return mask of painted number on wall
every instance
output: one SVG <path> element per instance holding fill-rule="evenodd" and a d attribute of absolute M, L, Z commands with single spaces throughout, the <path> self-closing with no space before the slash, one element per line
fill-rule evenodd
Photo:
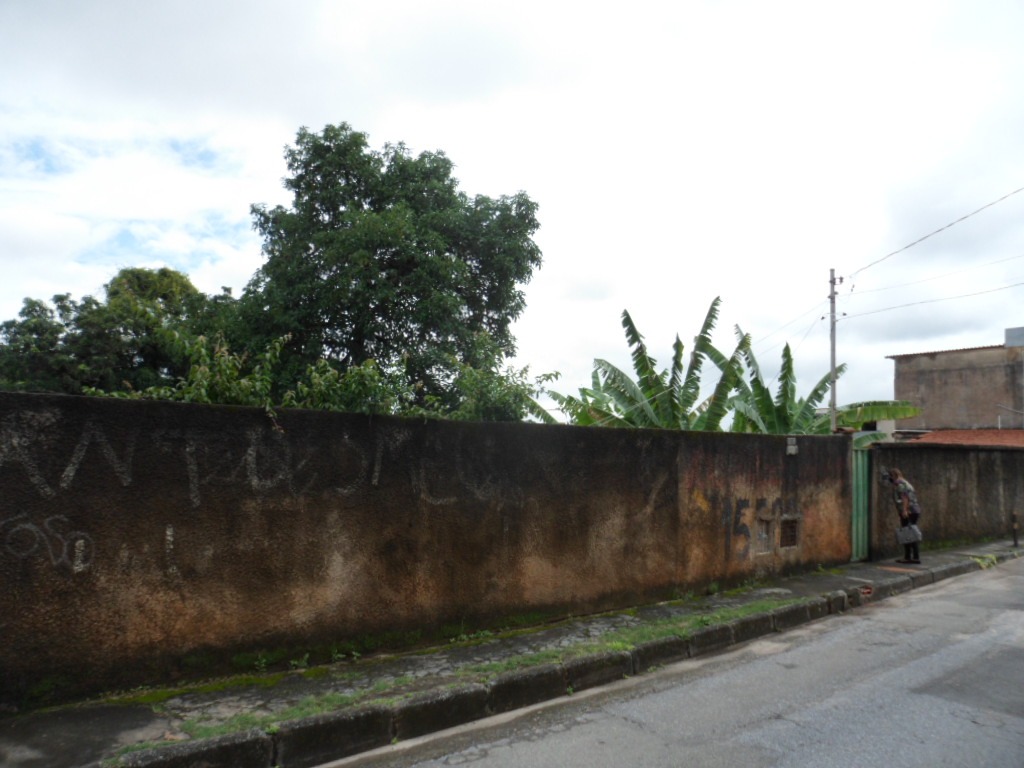
<path fill-rule="evenodd" d="M 744 560 L 749 557 L 750 543 L 750 529 L 743 521 L 744 511 L 750 507 L 749 499 L 736 499 L 726 498 L 723 503 L 722 516 L 722 522 L 725 532 L 725 559 L 729 560 L 733 552 L 733 539 L 744 540 L 743 547 L 738 554 L 739 559 Z"/>
<path fill-rule="evenodd" d="M 726 562 L 734 557 L 745 561 L 750 555 L 752 536 L 751 528 L 744 519 L 749 519 L 758 532 L 757 552 L 762 553 L 771 552 L 774 545 L 774 529 L 786 521 L 795 522 L 799 517 L 798 507 L 795 499 L 776 498 L 770 504 L 766 498 L 757 498 L 751 515 L 751 503 L 749 499 L 727 497 L 716 501 L 720 504 L 721 524 L 724 530 L 724 551 Z M 794 546 L 796 542 L 783 546 Z M 761 536 L 767 540 L 761 541 Z"/>

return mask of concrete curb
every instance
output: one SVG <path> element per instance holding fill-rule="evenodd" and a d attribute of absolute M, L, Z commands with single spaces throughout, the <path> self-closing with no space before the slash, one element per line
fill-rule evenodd
<path fill-rule="evenodd" d="M 738 644 L 761 637 L 775 631 L 774 621 L 772 615 L 767 613 L 744 617 L 731 622 L 734 643 Z"/>
<path fill-rule="evenodd" d="M 127 756 L 118 764 L 131 768 L 196 768 L 200 766 L 213 768 L 221 766 L 273 766 L 274 744 L 270 735 L 256 729 L 202 741 L 184 742 L 166 747 L 138 752 Z"/>
<path fill-rule="evenodd" d="M 606 652 L 575 658 L 560 664 L 548 664 L 504 673 L 485 685 L 472 683 L 428 692 L 390 704 L 325 714 L 283 723 L 271 733 L 256 730 L 137 752 L 121 758 L 115 765 L 133 768 L 212 768 L 242 766 L 257 768 L 307 768 L 488 717 L 548 701 L 691 658 L 695 658 L 837 614 L 952 577 L 980 570 L 983 562 L 1001 563 L 1021 556 L 1019 551 L 972 556 L 954 563 L 941 564 L 910 574 L 884 575 L 867 584 L 839 589 L 761 614 L 755 614 L 723 624 L 706 627 L 686 637 L 672 636 L 637 645 L 632 651 Z"/>
<path fill-rule="evenodd" d="M 274 745 L 272 765 L 285 765 L 291 768 L 309 768 L 330 761 L 347 757 L 387 745 L 393 738 L 393 715 L 390 709 L 383 707 L 370 707 L 353 711 L 334 712 L 284 723 L 271 737 Z"/>
<path fill-rule="evenodd" d="M 671 663 L 689 658 L 690 652 L 689 639 L 676 636 L 672 636 L 651 641 L 638 645 L 632 652 L 634 674 L 640 674 L 652 669 Z"/>
<path fill-rule="evenodd" d="M 493 715 L 521 708 L 566 695 L 567 689 L 564 670 L 561 664 L 549 664 L 501 674 L 489 685 L 488 708 Z"/>
<path fill-rule="evenodd" d="M 634 674 L 635 666 L 634 655 L 627 651 L 599 653 L 570 660 L 564 663 L 568 690 L 580 691 L 614 682 Z"/>
<path fill-rule="evenodd" d="M 395 739 L 404 740 L 445 729 L 488 716 L 491 712 L 489 704 L 490 692 L 484 685 L 468 684 L 459 687 L 428 692 L 398 703 L 392 709 L 392 732 Z"/>

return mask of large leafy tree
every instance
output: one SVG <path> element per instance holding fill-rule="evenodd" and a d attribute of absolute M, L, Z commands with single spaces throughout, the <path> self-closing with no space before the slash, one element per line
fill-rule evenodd
<path fill-rule="evenodd" d="M 17 318 L 0 323 L 0 389 L 67 392 L 74 391 L 74 362 L 63 344 L 65 336 L 70 297 L 66 295 L 54 296 L 55 307 L 41 300 L 26 298 Z"/>
<path fill-rule="evenodd" d="M 719 378 L 711 395 L 701 401 L 703 363 L 711 347 L 711 334 L 718 316 L 720 298 L 716 297 L 710 306 L 688 359 L 677 334 L 673 346 L 673 356 L 669 368 L 659 371 L 628 311 L 623 311 L 622 324 L 630 347 L 634 371 L 632 375 L 605 360 L 595 359 L 591 388 L 580 388 L 578 396 L 548 393 L 573 424 L 630 427 L 717 431 L 728 411 L 729 396 L 737 384 L 740 356 L 749 346 L 749 337 L 742 337 L 730 361 L 725 361 Z"/>
<path fill-rule="evenodd" d="M 88 296 L 76 303 L 68 293 L 54 296 L 51 305 L 36 299 L 26 299 L 18 318 L 0 324 L 0 388 L 77 393 L 87 390 L 130 391 L 168 384 L 186 373 L 189 363 L 182 340 L 226 327 L 234 303 L 229 294 L 211 298 L 198 291 L 184 274 L 171 269 L 124 268 L 104 286 L 105 301 Z"/>
<path fill-rule="evenodd" d="M 285 155 L 290 176 L 283 182 L 293 196 L 291 207 L 253 205 L 254 227 L 262 237 L 265 259 L 242 298 L 246 327 L 253 332 L 250 342 L 260 349 L 273 338 L 290 337 L 283 354 L 284 389 L 309 365 L 322 358 L 343 372 L 373 359 L 383 369 L 401 368 L 421 400 L 444 398 L 457 409 L 459 365 L 486 366 L 493 361 L 478 358 L 480 333 L 486 334 L 503 356 L 515 353 L 511 325 L 526 306 L 521 288 L 541 262 L 541 252 L 531 238 L 538 228 L 535 205 L 524 192 L 495 199 L 483 196 L 471 198 L 458 190 L 452 163 L 442 152 L 424 152 L 414 157 L 403 144 L 387 144 L 381 152 L 369 148 L 366 135 L 341 122 L 315 133 L 303 128 Z"/>

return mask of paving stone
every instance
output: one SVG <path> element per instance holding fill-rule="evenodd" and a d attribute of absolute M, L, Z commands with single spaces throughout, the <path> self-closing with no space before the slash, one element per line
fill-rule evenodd
<path fill-rule="evenodd" d="M 823 597 L 818 597 L 812 599 L 806 603 L 808 612 L 808 618 L 812 621 L 823 618 L 829 614 L 829 603 L 827 599 Z"/>
<path fill-rule="evenodd" d="M 806 623 L 810 620 L 808 608 L 807 604 L 801 603 L 775 609 L 771 612 L 776 630 L 781 631 Z"/>

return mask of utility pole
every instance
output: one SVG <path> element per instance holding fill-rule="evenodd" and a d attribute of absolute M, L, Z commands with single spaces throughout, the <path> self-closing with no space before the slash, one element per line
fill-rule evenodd
<path fill-rule="evenodd" d="M 836 381 L 836 287 L 837 283 L 834 267 L 830 272 L 830 291 L 829 295 L 830 305 L 830 338 L 831 356 L 830 379 L 830 420 L 831 432 L 835 433 L 837 426 Z M 841 276 L 838 282 L 842 283 Z"/>

